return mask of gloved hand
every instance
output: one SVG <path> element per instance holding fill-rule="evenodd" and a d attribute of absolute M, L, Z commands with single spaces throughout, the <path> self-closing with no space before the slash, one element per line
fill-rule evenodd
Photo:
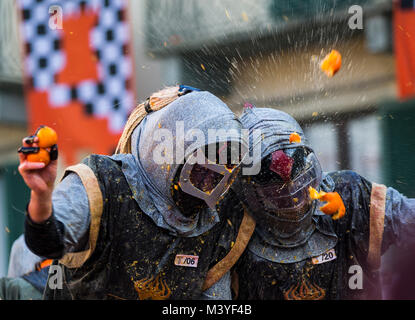
<path fill-rule="evenodd" d="M 57 136 L 56 132 L 52 128 L 45 126 L 40 126 L 34 135 L 27 137 L 23 139 L 23 147 L 19 148 L 18 152 L 27 155 L 27 161 L 32 162 L 42 162 L 48 165 L 50 161 L 56 160 L 58 156 L 57 140 Z"/>
<path fill-rule="evenodd" d="M 24 138 L 22 142 L 23 146 L 18 150 L 19 154 L 20 164 L 18 169 L 26 184 L 31 190 L 31 199 L 28 208 L 31 219 L 35 222 L 42 222 L 49 218 L 52 212 L 52 205 L 51 201 L 54 184 L 57 173 L 57 136 L 55 131 L 48 127 L 42 126 L 37 130 L 35 135 Z"/>

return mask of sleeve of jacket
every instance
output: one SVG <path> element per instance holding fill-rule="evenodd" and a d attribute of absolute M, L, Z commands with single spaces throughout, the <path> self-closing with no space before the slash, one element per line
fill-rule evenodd
<path fill-rule="evenodd" d="M 203 292 L 201 298 L 201 300 L 232 300 L 231 283 L 231 278 L 230 271 L 228 271 L 223 277 L 212 286 L 208 289 Z"/>
<path fill-rule="evenodd" d="M 347 212 L 343 218 L 336 220 L 332 220 L 336 230 L 336 234 L 340 237 L 340 241 L 345 241 L 349 250 L 350 255 L 354 256 L 360 263 L 366 263 L 369 249 L 370 227 L 370 202 L 372 187 L 372 183 L 353 171 L 337 171 L 329 174 L 334 181 L 335 187 L 333 191 L 338 192 L 341 196 Z"/>
<path fill-rule="evenodd" d="M 378 221 L 383 221 L 377 233 L 379 234 L 379 255 L 383 254 L 389 247 L 390 245 L 415 244 L 415 199 L 408 198 L 393 188 L 380 185 L 371 182 L 354 172 L 350 171 L 341 171 L 332 174 L 332 178 L 336 181 L 336 188 L 341 192 L 346 208 L 346 215 L 345 219 L 340 219 L 339 223 L 348 223 L 347 229 L 352 233 L 352 241 L 356 250 L 364 255 L 376 246 L 372 240 L 376 238 L 375 234 L 376 228 L 375 205 L 379 205 L 377 209 L 382 216 Z M 385 195 L 376 196 L 376 191 L 384 189 Z"/>
<path fill-rule="evenodd" d="M 403 244 L 408 244 L 415 245 L 415 199 L 408 198 L 393 188 L 389 187 L 386 193 L 385 214 L 384 233 L 382 246 L 382 250 L 385 252 L 390 245 L 395 244 L 399 246 Z"/>
<path fill-rule="evenodd" d="M 46 221 L 42 223 L 35 223 L 31 220 L 29 215 L 26 215 L 25 228 L 25 238 L 27 245 L 31 251 L 38 255 L 49 258 L 58 259 L 68 252 L 76 252 L 84 250 L 88 242 L 88 233 L 90 222 L 90 216 L 88 198 L 84 187 L 79 177 L 75 173 L 70 173 L 58 184 L 53 193 L 52 198 L 52 216 Z"/>

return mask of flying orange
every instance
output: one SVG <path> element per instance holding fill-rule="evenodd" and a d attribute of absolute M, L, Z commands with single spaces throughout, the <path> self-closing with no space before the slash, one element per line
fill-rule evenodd
<path fill-rule="evenodd" d="M 323 72 L 325 72 L 328 77 L 331 77 L 339 71 L 341 67 L 342 61 L 342 57 L 340 53 L 336 50 L 332 50 L 322 61 L 320 67 Z"/>

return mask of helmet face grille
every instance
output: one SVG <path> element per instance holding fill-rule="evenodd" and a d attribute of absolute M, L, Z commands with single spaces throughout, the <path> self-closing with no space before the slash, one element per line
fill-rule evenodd
<path fill-rule="evenodd" d="M 247 205 L 250 211 L 260 214 L 265 212 L 284 219 L 299 220 L 308 210 L 312 201 L 309 195 L 308 189 L 310 186 L 314 188 L 319 188 L 322 177 L 321 167 L 314 153 L 303 153 L 304 157 L 300 158 L 292 151 L 294 162 L 291 175 L 289 179 L 285 180 L 273 170 L 272 166 L 265 166 L 273 160 L 270 160 L 272 155 L 266 158 L 259 174 L 250 178 L 245 176 L 240 185 L 241 191 Z"/>
<path fill-rule="evenodd" d="M 198 189 L 202 191 L 207 193 L 212 192 L 213 189 L 219 184 L 223 177 L 220 173 L 216 172 L 198 164 L 195 164 L 193 167 L 189 177 L 190 183 Z"/>
<path fill-rule="evenodd" d="M 193 196 L 203 200 L 211 209 L 215 209 L 218 202 L 223 195 L 230 187 L 239 171 L 239 166 L 241 162 L 241 158 L 239 153 L 235 156 L 232 149 L 231 144 L 223 144 L 225 145 L 216 144 L 216 156 L 207 158 L 205 155 L 210 153 L 206 148 L 196 150 L 187 160 L 180 173 L 180 186 L 181 190 Z M 225 148 L 228 152 L 224 153 Z M 237 161 L 234 160 L 236 156 Z"/>

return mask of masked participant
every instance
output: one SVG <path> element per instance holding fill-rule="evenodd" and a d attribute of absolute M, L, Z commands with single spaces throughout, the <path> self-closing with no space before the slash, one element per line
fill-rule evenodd
<path fill-rule="evenodd" d="M 253 176 L 245 176 L 232 186 L 248 211 L 252 214 L 257 223 L 255 232 L 244 254 L 238 262 L 237 271 L 239 278 L 239 299 L 278 299 L 299 300 L 380 298 L 379 268 L 382 255 L 390 245 L 400 241 L 404 242 L 413 241 L 415 228 L 415 199 L 408 199 L 395 190 L 369 181 L 352 171 L 339 171 L 326 174 L 322 172 L 318 159 L 308 143 L 300 126 L 292 117 L 283 112 L 266 108 L 246 109 L 241 118 L 242 125 L 252 132 L 256 129 L 261 130 L 260 138 L 254 142 L 251 135 L 250 148 L 261 143 L 261 171 Z M 345 216 L 336 220 L 320 211 L 322 202 L 310 199 L 309 187 L 326 192 L 337 192 L 343 201 L 346 211 Z M 289 138 L 296 134 L 300 137 L 294 142 Z"/>
<path fill-rule="evenodd" d="M 253 222 L 241 216 L 228 216 L 220 207 L 221 200 L 238 174 L 241 157 L 241 124 L 224 103 L 212 94 L 181 86 L 165 89 L 155 94 L 133 111 L 127 123 L 118 146 L 118 154 L 111 156 L 91 155 L 80 164 L 67 169 L 64 178 L 51 195 L 51 184 L 56 174 L 53 162 L 46 167 L 27 162 L 22 155 L 19 170 L 32 191 L 25 227 L 26 242 L 34 253 L 57 260 L 53 263 L 63 268 L 63 283 L 60 288 L 56 273 L 54 280 L 57 286 L 47 286 L 45 297 L 52 299 L 229 299 L 229 270 L 246 246 L 247 240 L 237 236 L 239 227 Z M 227 131 L 226 135 L 208 136 L 208 129 L 220 129 Z M 224 162 L 220 162 L 223 150 L 228 152 Z M 185 134 L 192 135 L 190 140 Z"/>
<path fill-rule="evenodd" d="M 13 243 L 11 250 L 7 277 L 0 278 L 0 300 L 40 300 L 44 291 L 48 276 L 49 266 L 52 261 L 35 255 L 28 249 L 25 243 L 23 234 Z"/>

